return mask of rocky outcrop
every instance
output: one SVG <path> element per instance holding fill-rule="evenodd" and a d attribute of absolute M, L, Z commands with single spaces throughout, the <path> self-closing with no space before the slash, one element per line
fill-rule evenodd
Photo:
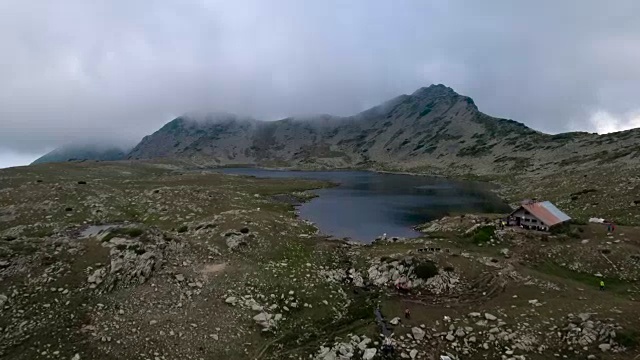
<path fill-rule="evenodd" d="M 372 340 L 366 336 L 350 335 L 349 338 L 343 341 L 336 341 L 333 345 L 325 346 L 321 346 L 317 354 L 313 359 L 316 360 L 344 360 L 362 358 L 360 359 L 370 360 L 375 358 L 378 352 Z"/>
<path fill-rule="evenodd" d="M 152 273 L 162 265 L 163 257 L 163 251 L 166 246 L 165 241 L 160 232 L 154 229 L 149 229 L 146 234 L 148 238 L 155 239 L 155 242 L 144 243 L 137 238 L 132 239 L 116 237 L 110 239 L 102 242 L 102 246 L 110 248 L 109 254 L 110 260 L 109 265 L 92 270 L 89 270 L 90 274 L 87 279 L 90 288 L 95 289 L 100 292 L 110 291 L 117 286 L 121 286 L 125 287 L 145 283 Z"/>

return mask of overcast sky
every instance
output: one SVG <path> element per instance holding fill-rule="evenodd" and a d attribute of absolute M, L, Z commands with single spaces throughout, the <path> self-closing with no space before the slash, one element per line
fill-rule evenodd
<path fill-rule="evenodd" d="M 430 83 L 443 83 L 473 98 L 481 111 L 491 115 L 515 119 L 537 129 L 553 133 L 571 130 L 607 132 L 640 126 L 640 0 L 511 1 L 392 0 L 386 1 L 362 0 L 322 1 L 286 0 L 213 0 L 94 0 L 2 0 L 0 10 L 0 167 L 26 164 L 48 150 L 67 143 L 102 142 L 130 145 L 181 113 L 204 110 L 233 112 L 271 120 L 293 114 L 322 113 L 349 115 Z"/>

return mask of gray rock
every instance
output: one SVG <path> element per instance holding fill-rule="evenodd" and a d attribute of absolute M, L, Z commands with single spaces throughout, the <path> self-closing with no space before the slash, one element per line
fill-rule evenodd
<path fill-rule="evenodd" d="M 398 317 L 396 317 L 389 321 L 390 324 L 395 326 L 399 324 L 400 320 L 400 318 Z"/>
<path fill-rule="evenodd" d="M 485 318 L 486 319 L 490 321 L 493 321 L 497 320 L 497 317 L 491 314 L 487 313 L 484 314 Z"/>
<path fill-rule="evenodd" d="M 7 302 L 8 298 L 6 295 L 2 294 L 0 294 L 0 308 L 2 308 L 6 302 Z"/>
<path fill-rule="evenodd" d="M 95 270 L 92 275 L 89 276 L 87 280 L 91 285 L 89 285 L 93 288 L 102 283 L 106 272 L 104 268 L 100 268 L 100 269 Z"/>
<path fill-rule="evenodd" d="M 418 351 L 414 349 L 410 351 L 409 355 L 411 359 L 415 359 L 418 353 Z"/>
<path fill-rule="evenodd" d="M 357 344 L 357 346 L 360 350 L 364 351 L 367 347 L 367 345 L 371 343 L 371 339 L 367 338 L 365 338 Z"/>
<path fill-rule="evenodd" d="M 370 348 L 365 350 L 363 355 L 362 358 L 364 360 L 370 360 L 374 358 L 377 352 L 377 349 L 373 348 Z"/>
<path fill-rule="evenodd" d="M 418 327 L 413 327 L 412 330 L 412 334 L 415 340 L 421 340 L 424 338 L 425 334 L 425 332 L 421 329 Z"/>
<path fill-rule="evenodd" d="M 611 345 L 607 343 L 603 343 L 598 346 L 601 351 L 605 352 L 611 349 Z"/>
<path fill-rule="evenodd" d="M 582 313 L 578 314 L 578 317 L 584 322 L 588 320 L 590 318 L 591 314 L 587 313 Z"/>
<path fill-rule="evenodd" d="M 237 302 L 237 298 L 232 296 L 231 296 L 227 298 L 226 298 L 225 302 L 228 304 L 235 305 Z"/>
<path fill-rule="evenodd" d="M 456 338 L 452 335 L 454 334 L 448 333 L 445 338 L 446 338 L 446 340 L 450 341 L 454 341 L 455 339 Z"/>
<path fill-rule="evenodd" d="M 246 239 L 244 234 L 229 234 L 231 235 L 227 236 L 225 240 L 226 244 L 230 250 L 233 250 L 237 248 L 242 245 L 247 245 Z"/>

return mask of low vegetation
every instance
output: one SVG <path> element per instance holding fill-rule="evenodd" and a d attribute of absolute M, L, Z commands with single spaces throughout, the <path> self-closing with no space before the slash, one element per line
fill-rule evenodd
<path fill-rule="evenodd" d="M 473 242 L 477 245 L 480 245 L 488 242 L 494 237 L 495 233 L 495 226 L 491 225 L 487 225 L 489 226 L 484 226 L 480 227 L 473 232 L 472 238 Z"/>

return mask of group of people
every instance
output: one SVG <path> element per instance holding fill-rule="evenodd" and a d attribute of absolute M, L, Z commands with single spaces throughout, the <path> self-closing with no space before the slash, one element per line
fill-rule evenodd
<path fill-rule="evenodd" d="M 607 232 L 609 233 L 613 233 L 615 230 L 615 224 L 612 222 L 607 222 Z"/>

